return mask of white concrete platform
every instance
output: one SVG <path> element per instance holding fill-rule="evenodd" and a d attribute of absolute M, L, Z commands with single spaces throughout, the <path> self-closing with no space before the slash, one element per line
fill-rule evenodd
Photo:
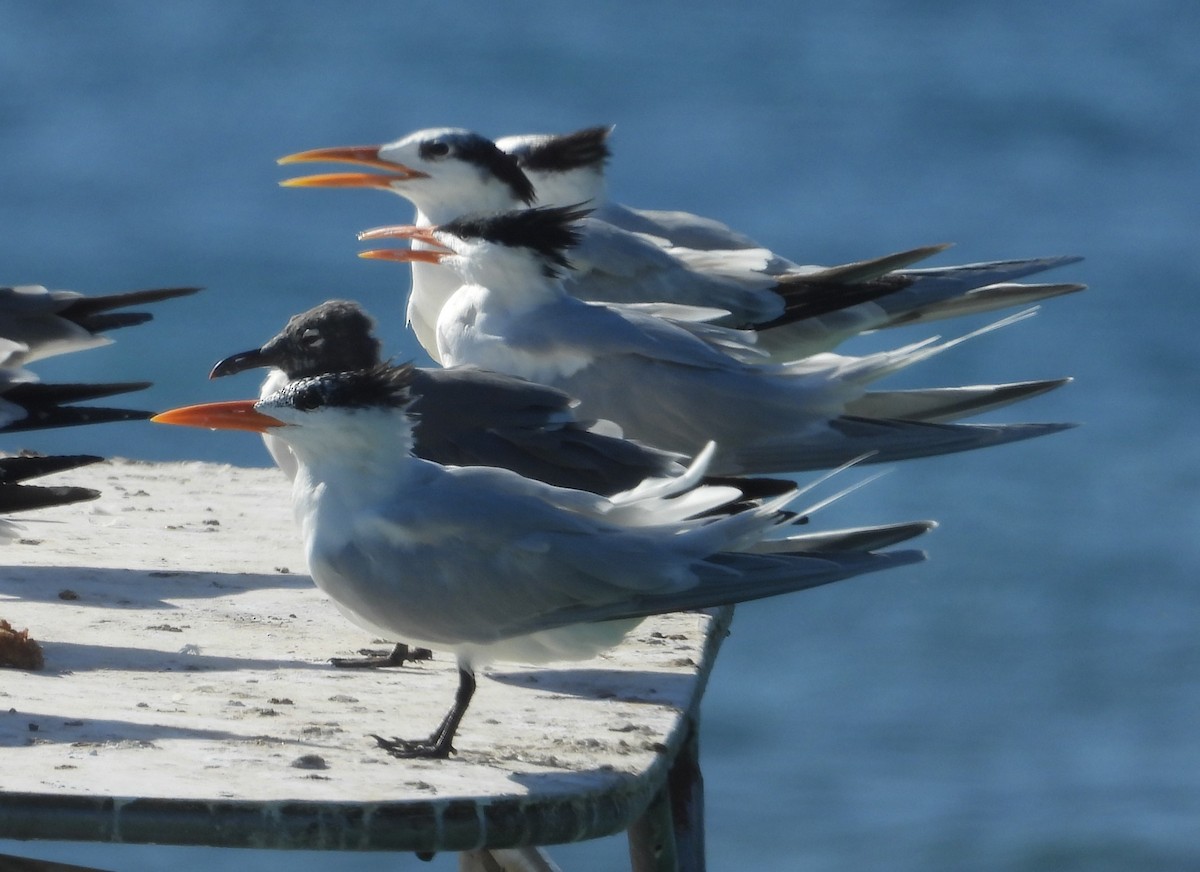
<path fill-rule="evenodd" d="M 36 672 L 0 668 L 0 837 L 253 847 L 441 851 L 574 841 L 626 830 L 658 794 L 695 713 L 729 616 L 676 615 L 647 621 L 619 648 L 593 661 L 538 667 L 502 665 L 484 674 L 449 761 L 400 761 L 377 749 L 369 733 L 419 737 L 431 731 L 451 702 L 456 679 L 452 657 L 386 670 L 339 670 L 326 663 L 331 656 L 350 656 L 373 641 L 341 615 L 308 580 L 290 515 L 289 486 L 278 471 L 202 464 L 149 464 L 117 460 L 65 473 L 57 481 L 102 489 L 100 500 L 21 516 L 22 537 L 0 545 L 0 618 L 30 633 L 44 648 L 45 668 Z"/>

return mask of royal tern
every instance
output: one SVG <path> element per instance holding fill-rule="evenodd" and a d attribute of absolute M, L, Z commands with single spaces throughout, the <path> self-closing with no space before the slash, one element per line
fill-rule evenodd
<path fill-rule="evenodd" d="M 836 466 L 867 453 L 873 463 L 953 452 L 1056 432 L 1068 424 L 976 425 L 934 423 L 1013 401 L 1014 397 L 1049 389 L 1062 381 L 895 392 L 867 392 L 869 383 L 957 344 L 958 339 L 936 345 L 932 340 L 860 358 L 826 354 L 784 365 L 753 363 L 754 346 L 739 343 L 738 332 L 704 323 L 663 317 L 661 307 L 589 304 L 567 295 L 557 276 L 568 268 L 578 212 L 564 208 L 538 208 L 461 220 L 434 227 L 385 228 L 361 234 L 365 238 L 406 238 L 423 243 L 422 248 L 362 252 L 364 257 L 443 264 L 459 272 L 463 283 L 443 309 L 436 331 L 440 356 L 447 364 L 470 364 L 551 385 L 580 400 L 580 414 L 616 422 L 627 436 L 660 448 L 693 456 L 710 440 L 718 444 L 712 470 L 718 474 L 766 474 Z"/>
<path fill-rule="evenodd" d="M 653 614 L 718 606 L 795 591 L 924 559 L 921 551 L 808 553 L 794 550 L 786 538 L 772 542 L 790 493 L 758 504 L 741 501 L 738 487 L 700 483 L 712 451 L 703 451 L 684 475 L 648 481 L 611 497 L 555 487 L 494 467 L 448 467 L 408 455 L 415 437 L 411 410 L 414 367 L 378 367 L 366 371 L 332 374 L 294 381 L 264 400 L 198 405 L 159 414 L 155 421 L 216 429 L 271 431 L 290 444 L 299 462 L 292 497 L 312 578 L 349 618 L 368 628 L 456 654 L 459 687 L 449 713 L 427 741 L 374 738 L 397 757 L 446 757 L 475 688 L 474 669 L 494 660 L 529 662 L 588 658 L 618 643 L 640 619 Z"/>
<path fill-rule="evenodd" d="M 794 266 L 763 248 L 711 251 L 684 248 L 659 237 L 635 232 L 590 216 L 572 258 L 577 270 L 565 282 L 568 292 L 581 299 L 605 302 L 668 302 L 723 310 L 725 325 L 760 330 L 759 348 L 781 361 L 831 349 L 847 337 L 868 330 L 1024 304 L 1081 289 L 1079 284 L 1019 285 L 1014 280 L 1077 260 L 1069 257 L 994 262 L 918 270 L 903 269 L 945 247 L 932 246 L 838 267 Z M 466 130 L 448 128 L 421 130 L 386 145 L 316 149 L 285 156 L 279 163 L 326 161 L 354 163 L 384 172 L 320 174 L 285 180 L 285 186 L 381 188 L 405 197 L 415 205 L 417 226 L 441 224 L 469 214 L 494 212 L 527 205 L 576 206 L 596 193 L 580 184 L 579 199 L 562 201 L 564 185 L 547 183 L 552 199 L 542 196 L 514 158 L 484 137 Z M 414 262 L 407 317 L 421 345 L 437 361 L 436 319 L 457 283 L 453 276 L 432 263 Z M 782 275 L 771 274 L 772 266 L 786 266 Z"/>
<path fill-rule="evenodd" d="M 679 455 L 653 449 L 593 429 L 594 424 L 576 419 L 571 398 L 555 389 L 470 367 L 445 369 L 413 369 L 409 389 L 414 426 L 412 451 L 417 457 L 446 465 L 500 467 L 548 484 L 609 495 L 635 487 L 646 478 L 680 474 Z M 259 367 L 273 368 L 260 390 L 260 399 L 270 395 L 290 381 L 324 374 L 366 369 L 381 364 L 380 346 L 372 319 L 354 301 L 330 300 L 291 318 L 281 332 L 261 347 L 227 357 L 212 367 L 211 378 L 221 377 Z M 377 667 L 402 665 L 406 660 L 425 659 L 425 653 L 399 642 L 388 655 L 331 659 L 339 667 Z M 276 463 L 292 479 L 298 464 L 286 442 L 268 431 L 262 437 Z M 754 500 L 777 495 L 791 483 L 763 480 L 742 485 Z"/>
<path fill-rule="evenodd" d="M 594 429 L 594 422 L 581 422 L 573 412 L 574 401 L 559 390 L 471 367 L 414 371 L 409 389 L 414 422 L 412 451 L 417 457 L 447 465 L 500 467 L 548 484 L 610 495 L 632 488 L 647 478 L 681 474 L 680 456 L 654 449 Z M 372 319 L 354 302 L 333 299 L 291 318 L 282 331 L 260 348 L 233 355 L 215 364 L 210 377 L 221 377 L 259 367 L 273 367 L 260 392 L 260 398 L 270 395 L 290 381 L 323 374 L 372 368 L 382 362 Z M 891 544 L 915 534 L 909 524 L 823 533 L 813 544 L 823 550 L 861 546 L 864 535 L 874 542 Z M 424 659 L 428 654 L 399 642 L 388 655 L 331 659 L 339 667 L 398 666 L 409 660 Z M 762 500 L 792 489 L 792 483 L 759 479 L 738 483 L 746 499 Z M 262 436 L 277 464 L 293 479 L 298 465 L 287 443 L 268 431 Z"/>

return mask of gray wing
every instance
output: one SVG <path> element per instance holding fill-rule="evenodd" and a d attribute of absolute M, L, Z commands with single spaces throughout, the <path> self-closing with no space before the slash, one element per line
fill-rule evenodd
<path fill-rule="evenodd" d="M 634 487 L 647 477 L 678 474 L 679 456 L 591 430 L 591 423 L 575 419 L 571 397 L 557 389 L 465 366 L 442 370 L 419 370 L 412 388 L 418 398 L 411 409 L 419 417 L 415 432 L 417 456 L 446 465 L 501 467 L 545 483 L 607 495 Z"/>
<path fill-rule="evenodd" d="M 596 217 L 628 231 L 651 234 L 667 239 L 675 245 L 700 250 L 731 250 L 757 248 L 761 247 L 756 241 L 716 220 L 682 211 L 637 209 L 607 200 L 595 213 Z M 780 259 L 780 264 L 791 262 Z"/>
<path fill-rule="evenodd" d="M 816 587 L 859 575 L 918 563 L 925 559 L 925 553 L 916 549 L 881 553 L 848 551 L 817 554 L 769 554 L 723 553 L 712 555 L 697 568 L 698 582 L 688 589 L 630 595 L 621 601 L 592 606 L 584 605 L 568 607 L 540 616 L 528 626 L 511 629 L 523 633 L 541 631 L 576 623 L 635 619 L 657 614 L 715 607 L 766 598 Z"/>
<path fill-rule="evenodd" d="M 766 322 L 783 315 L 784 301 L 774 290 L 778 282 L 764 272 L 766 261 L 763 257 L 742 258 L 747 262 L 720 272 L 702 267 L 696 269 L 673 254 L 669 248 L 643 235 L 629 232 L 593 218 L 586 218 L 581 224 L 583 232 L 580 242 L 568 255 L 575 270 L 564 283 L 569 293 L 580 299 L 596 302 L 666 302 L 722 309 L 730 313 L 729 323 L 740 324 Z"/>
<path fill-rule="evenodd" d="M 1029 304 L 1084 289 L 1081 284 L 1019 284 L 1016 279 L 1079 261 L 1079 257 L 1053 257 L 1024 260 L 1002 261 L 918 270 L 903 270 L 863 279 L 867 286 L 891 287 L 890 292 L 878 294 L 871 299 L 821 313 L 813 317 L 760 327 L 757 346 L 776 359 L 794 359 L 830 350 L 846 339 L 863 332 L 993 311 L 1003 308 Z"/>
<path fill-rule="evenodd" d="M 1051 391 L 1070 382 L 1071 378 L 1062 378 L 989 385 L 982 385 L 927 389 L 869 392 L 846 403 L 846 414 L 860 417 L 901 419 L 934 423 L 944 423 L 987 412 Z"/>

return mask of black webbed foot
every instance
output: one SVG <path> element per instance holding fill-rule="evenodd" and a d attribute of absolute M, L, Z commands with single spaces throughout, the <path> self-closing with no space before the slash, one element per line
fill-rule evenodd
<path fill-rule="evenodd" d="M 432 660 L 432 650 L 425 648 L 411 648 L 404 643 L 397 643 L 390 653 L 384 654 L 378 650 L 368 649 L 360 649 L 359 653 L 366 656 L 359 658 L 330 658 L 330 662 L 337 668 L 386 668 L 403 666 L 408 662 Z"/>
<path fill-rule="evenodd" d="M 438 727 L 428 739 L 422 740 L 387 739 L 375 734 L 371 734 L 379 746 L 392 756 L 401 759 L 445 759 L 455 752 L 452 742 L 476 688 L 476 680 L 471 670 L 460 663 L 458 671 L 459 683 L 453 705 Z"/>
<path fill-rule="evenodd" d="M 387 739 L 375 734 L 371 734 L 379 746 L 392 756 L 401 759 L 447 759 L 451 754 L 456 752 L 448 740 L 440 741 L 438 736 L 434 735 L 424 740 L 408 740 L 396 738 Z"/>

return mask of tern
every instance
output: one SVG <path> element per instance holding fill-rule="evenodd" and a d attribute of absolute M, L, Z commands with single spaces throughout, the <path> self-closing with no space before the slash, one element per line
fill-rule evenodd
<path fill-rule="evenodd" d="M 938 344 L 932 340 L 860 358 L 826 354 L 787 364 L 760 363 L 740 333 L 704 322 L 703 318 L 678 319 L 678 307 L 626 306 L 586 303 L 568 295 L 558 277 L 569 268 L 579 211 L 560 208 L 537 208 L 454 221 L 440 226 L 384 228 L 362 234 L 363 238 L 403 238 L 421 242 L 424 248 L 364 251 L 362 257 L 441 264 L 459 271 L 461 284 L 443 309 L 437 326 L 438 351 L 445 364 L 470 364 L 554 386 L 580 400 L 580 414 L 616 422 L 627 437 L 694 457 L 709 440 L 718 443 L 712 471 L 719 475 L 768 474 L 836 466 L 868 453 L 877 462 L 954 452 L 1052 433 L 1069 424 L 973 425 L 940 423 L 1055 387 L 1064 380 L 1006 385 L 872 393 L 865 389 L 873 381 L 957 344 L 962 338 Z"/>
<path fill-rule="evenodd" d="M 661 451 L 614 436 L 610 425 L 581 421 L 574 412 L 575 401 L 559 390 L 468 366 L 446 369 L 413 368 L 410 387 L 414 456 L 446 465 L 500 467 L 548 484 L 609 496 L 634 487 L 647 478 L 682 474 L 681 455 Z M 354 301 L 330 300 L 292 317 L 280 332 L 261 347 L 226 357 L 212 368 L 211 378 L 223 377 L 254 368 L 273 368 L 260 390 L 260 400 L 294 380 L 330 373 L 367 369 L 383 363 L 372 318 Z M 791 541 L 816 550 L 874 549 L 897 543 L 928 529 L 929 521 L 872 526 L 791 536 Z M 400 642 L 387 656 L 331 659 L 340 667 L 395 666 L 428 656 Z M 794 484 L 770 479 L 739 480 L 744 500 L 761 500 L 793 490 Z M 262 437 L 280 467 L 293 479 L 298 465 L 287 443 L 268 431 Z M 704 483 L 721 484 L 724 480 L 709 476 Z"/>
<path fill-rule="evenodd" d="M 575 417 L 572 399 L 560 391 L 517 378 L 466 367 L 446 369 L 413 369 L 409 389 L 414 426 L 412 451 L 417 457 L 446 465 L 501 467 L 548 484 L 609 495 L 632 488 L 647 478 L 681 474 L 680 456 L 619 438 Z M 330 373 L 367 369 L 383 362 L 373 320 L 356 302 L 331 299 L 291 318 L 281 332 L 259 348 L 228 356 L 213 367 L 210 378 L 224 377 L 253 368 L 268 367 L 272 370 L 260 389 L 260 399 L 270 395 L 290 381 Z M 388 655 L 331 659 L 338 667 L 384 667 L 428 657 L 427 653 L 399 642 Z M 292 479 L 298 467 L 288 443 L 268 431 L 262 437 L 277 465 Z M 760 480 L 740 485 L 748 498 L 761 499 L 793 488 L 790 482 Z M 876 536 L 905 535 L 905 525 L 838 532 L 839 542 L 856 541 L 867 532 Z M 836 547 L 823 539 L 820 548 Z"/>
<path fill-rule="evenodd" d="M 109 344 L 105 331 L 147 322 L 153 317 L 147 312 L 118 310 L 196 293 L 196 287 L 165 288 L 89 297 L 73 291 L 50 290 L 40 285 L 0 286 L 0 433 L 14 433 L 40 429 L 148 419 L 152 413 L 131 409 L 74 405 L 81 402 L 148 388 L 151 382 L 89 383 L 43 383 L 26 365 L 48 357 Z M 0 515 L 94 499 L 100 495 L 95 489 L 71 486 L 44 486 L 24 484 L 28 479 L 72 469 L 103 459 L 92 455 L 40 456 L 0 457 Z M 0 517 L 0 537 L 11 538 L 17 526 Z"/>
<path fill-rule="evenodd" d="M 454 751 L 452 742 L 475 689 L 475 669 L 492 661 L 538 662 L 588 658 L 618 643 L 640 619 L 655 614 L 720 606 L 804 589 L 873 571 L 906 565 L 925 559 L 920 550 L 800 552 L 786 539 L 771 540 L 792 492 L 758 503 L 744 501 L 738 486 L 703 484 L 711 449 L 703 450 L 683 475 L 649 479 L 632 489 L 610 496 L 554 487 L 499 468 L 443 466 L 411 455 L 416 421 L 411 409 L 415 367 L 385 365 L 363 371 L 325 375 L 293 381 L 267 399 L 184 407 L 155 416 L 159 423 L 272 433 L 289 443 L 300 465 L 293 486 L 293 502 L 312 578 L 349 618 L 370 629 L 456 654 L 459 682 L 453 706 L 428 740 L 375 739 L 396 757 L 445 757 Z"/>
<path fill-rule="evenodd" d="M 723 324 L 760 330 L 759 348 L 781 361 L 831 349 L 846 338 L 864 331 L 1030 303 L 1083 288 L 1077 284 L 1021 285 L 1014 280 L 1078 260 L 1070 256 L 913 270 L 903 269 L 945 248 L 941 244 L 836 267 L 797 266 L 762 248 L 715 251 L 691 250 L 654 235 L 631 231 L 594 216 L 588 218 L 573 257 L 576 271 L 565 283 L 569 293 L 582 299 L 605 302 L 669 302 L 722 310 Z M 318 174 L 283 181 L 284 186 L 380 188 L 407 198 L 417 208 L 415 223 L 421 226 L 441 224 L 470 214 L 509 210 L 529 205 L 576 206 L 597 195 L 587 173 L 562 175 L 556 184 L 539 175 L 553 199 L 545 198 L 514 157 L 483 136 L 460 128 L 421 130 L 386 145 L 324 148 L 287 155 L 279 163 L 330 161 L 357 164 L 383 172 Z M 453 275 L 433 264 L 416 262 L 406 316 L 423 348 L 438 362 L 435 333 L 438 313 L 458 284 Z M 562 200 L 571 179 L 583 180 Z"/>
<path fill-rule="evenodd" d="M 85 296 L 75 291 L 51 290 L 39 285 L 0 287 L 0 336 L 25 347 L 7 356 L 6 365 L 19 366 L 43 358 L 105 345 L 113 342 L 104 331 L 143 323 L 152 319 L 151 313 L 116 310 L 194 294 L 201 289 L 196 287 L 163 288 L 96 296 Z"/>

